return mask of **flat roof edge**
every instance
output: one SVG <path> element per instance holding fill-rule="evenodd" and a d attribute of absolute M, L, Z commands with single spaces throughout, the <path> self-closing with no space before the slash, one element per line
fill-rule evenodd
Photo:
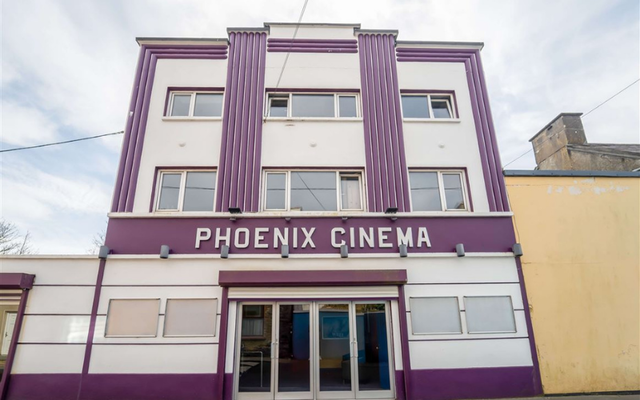
<path fill-rule="evenodd" d="M 582 171 L 564 170 L 503 170 L 503 176 L 516 176 L 551 177 L 640 177 L 640 171 L 636 172 L 632 171 L 596 171 L 586 170 Z"/>
<path fill-rule="evenodd" d="M 135 40 L 140 45 L 145 44 L 149 44 L 149 42 L 158 42 L 163 43 L 174 42 L 178 43 L 179 42 L 221 42 L 228 43 L 228 38 L 205 38 L 171 37 L 136 37 Z"/>
<path fill-rule="evenodd" d="M 399 40 L 395 43 L 399 46 L 406 45 L 421 45 L 427 47 L 440 47 L 444 46 L 459 47 L 472 48 L 480 50 L 484 48 L 484 42 L 470 42 L 448 41 L 417 41 L 403 40 Z"/>
<path fill-rule="evenodd" d="M 362 24 L 358 23 L 306 23 L 284 22 L 265 22 L 264 25 L 265 27 L 274 26 L 298 26 L 296 25 L 305 26 L 315 26 L 336 27 L 351 27 L 360 28 Z"/>

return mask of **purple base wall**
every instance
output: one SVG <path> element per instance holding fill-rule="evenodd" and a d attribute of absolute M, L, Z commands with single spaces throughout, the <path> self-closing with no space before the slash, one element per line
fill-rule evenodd
<path fill-rule="evenodd" d="M 396 396 L 396 400 L 406 400 L 406 399 L 404 373 L 404 371 L 399 370 L 401 371 L 395 371 L 395 382 Z"/>
<path fill-rule="evenodd" d="M 412 370 L 410 379 L 409 398 L 413 400 L 446 400 L 479 398 L 486 399 L 493 398 L 526 397 L 541 395 L 543 393 L 534 385 L 536 371 L 534 367 L 502 367 L 497 368 L 450 369 L 432 370 Z"/>
<path fill-rule="evenodd" d="M 217 384 L 218 380 L 216 374 L 90 374 L 83 376 L 79 374 L 17 374 L 11 376 L 7 400 L 112 400 L 116 399 L 139 400 L 154 400 L 158 399 L 167 400 L 217 400 Z"/>

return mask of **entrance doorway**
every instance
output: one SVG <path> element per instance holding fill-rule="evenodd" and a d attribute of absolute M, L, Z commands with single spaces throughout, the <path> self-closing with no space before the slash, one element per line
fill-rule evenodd
<path fill-rule="evenodd" d="M 237 332 L 235 388 L 237 399 L 324 399 L 393 398 L 389 306 L 387 301 L 312 301 L 302 302 L 289 301 L 285 302 L 244 302 L 239 304 Z"/>

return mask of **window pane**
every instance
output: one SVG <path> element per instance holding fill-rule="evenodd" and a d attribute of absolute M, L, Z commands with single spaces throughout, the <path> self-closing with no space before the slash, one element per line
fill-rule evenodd
<path fill-rule="evenodd" d="M 294 93 L 292 101 L 292 117 L 335 117 L 334 108 L 334 95 L 331 94 L 327 95 L 295 95 Z"/>
<path fill-rule="evenodd" d="M 185 192 L 184 196 L 183 211 L 213 211 L 214 198 L 215 194 L 215 188 L 216 172 L 188 172 L 187 174 Z"/>
<path fill-rule="evenodd" d="M 222 104 L 222 94 L 196 94 L 194 116 L 210 116 L 217 117 L 221 116 Z"/>
<path fill-rule="evenodd" d="M 173 104 L 171 112 L 171 116 L 189 116 L 189 112 L 191 97 L 191 95 L 173 95 Z"/>
<path fill-rule="evenodd" d="M 441 211 L 442 209 L 438 184 L 437 172 L 410 172 L 411 198 L 413 211 Z"/>
<path fill-rule="evenodd" d="M 336 186 L 336 176 L 335 172 L 291 172 L 291 188 L 290 207 L 292 211 L 337 211 Z"/>
<path fill-rule="evenodd" d="M 461 181 L 461 174 L 449 174 L 445 173 L 443 176 L 443 182 L 445 193 L 446 205 L 446 209 L 466 209 L 465 205 Z"/>
<path fill-rule="evenodd" d="M 358 176 L 341 176 L 341 208 L 343 209 L 358 210 L 362 209 L 360 194 L 360 181 Z"/>
<path fill-rule="evenodd" d="M 160 198 L 158 206 L 159 210 L 173 209 L 174 210 L 178 209 L 178 202 L 181 179 L 181 173 L 166 173 L 162 175 L 162 180 L 160 192 Z"/>
<path fill-rule="evenodd" d="M 265 208 L 272 210 L 284 210 L 286 207 L 285 203 L 286 189 L 286 173 L 268 173 L 267 176 L 266 189 L 267 187 L 266 196 L 266 203 Z"/>
<path fill-rule="evenodd" d="M 155 336 L 157 333 L 160 299 L 111 299 L 109 305 L 106 326 L 105 336 Z"/>
<path fill-rule="evenodd" d="M 288 98 L 271 98 L 270 102 L 269 117 L 287 117 Z"/>
<path fill-rule="evenodd" d="M 429 118 L 429 112 L 427 100 L 427 96 L 401 96 L 403 117 L 406 118 Z"/>
<path fill-rule="evenodd" d="M 434 297 L 432 298 L 411 298 L 410 300 L 412 329 L 414 334 L 454 333 L 462 333 L 459 308 L 457 297 L 444 297 L 438 298 Z"/>
<path fill-rule="evenodd" d="M 248 319 L 243 319 L 242 324 L 242 336 L 247 337 L 262 337 L 264 334 L 264 319 L 260 318 L 250 318 Z"/>
<path fill-rule="evenodd" d="M 467 326 L 469 333 L 496 332 L 515 332 L 516 330 L 513 308 L 510 296 L 495 296 L 491 297 L 464 297 Z"/>
<path fill-rule="evenodd" d="M 339 96 L 339 116 L 344 118 L 347 117 L 357 117 L 356 100 L 356 96 Z"/>
<path fill-rule="evenodd" d="M 452 118 L 452 117 L 449 111 L 449 106 L 450 106 L 448 98 L 436 98 L 432 96 L 432 104 L 431 102 L 434 118 Z"/>
<path fill-rule="evenodd" d="M 171 299 L 167 301 L 167 307 L 165 315 L 165 321 L 164 336 L 186 336 L 190 335 L 197 336 L 215 336 L 215 328 L 217 312 L 217 300 L 213 299 Z"/>

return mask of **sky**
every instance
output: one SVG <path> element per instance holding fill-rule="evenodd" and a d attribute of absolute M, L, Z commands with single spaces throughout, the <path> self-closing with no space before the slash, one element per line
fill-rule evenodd
<path fill-rule="evenodd" d="M 640 77 L 640 3 L 636 0 L 461 0 L 457 1 L 309 0 L 302 22 L 361 23 L 363 29 L 399 29 L 399 40 L 485 42 L 482 57 L 503 166 L 532 148 L 528 140 L 561 112 L 587 112 Z M 134 37 L 227 37 L 226 27 L 260 27 L 265 22 L 297 22 L 305 0 L 214 1 L 84 0 L 2 0 L 1 32 L 2 52 L 1 125 L 0 148 L 5 149 L 73 139 L 123 130 L 139 49 Z M 89 141 L 18 152 L 0 153 L 0 216 L 13 224 L 23 233 L 30 232 L 32 247 L 40 254 L 87 254 L 93 248 L 92 239 L 105 229 L 122 142 L 122 134 Z M 583 118 L 587 141 L 594 143 L 640 143 L 640 84 L 636 84 Z M 531 152 L 509 165 L 507 169 L 531 169 L 536 166 Z"/>

